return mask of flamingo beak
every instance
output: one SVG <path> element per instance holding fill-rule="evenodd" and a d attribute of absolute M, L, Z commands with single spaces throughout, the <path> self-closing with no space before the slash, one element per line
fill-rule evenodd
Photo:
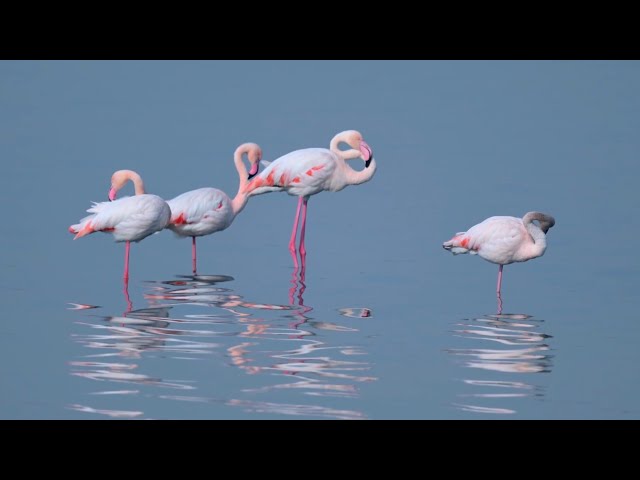
<path fill-rule="evenodd" d="M 112 187 L 109 191 L 108 197 L 109 201 L 114 201 L 116 197 L 117 191 L 116 189 Z"/>
<path fill-rule="evenodd" d="M 365 161 L 365 168 L 368 168 L 371 162 L 371 160 L 373 156 L 372 151 L 368 144 L 363 140 L 360 143 L 360 148 L 359 148 L 362 154 L 362 157 Z"/>
<path fill-rule="evenodd" d="M 252 164 L 249 172 L 248 179 L 246 180 L 251 180 L 259 171 L 259 162 L 255 162 L 257 163 Z"/>

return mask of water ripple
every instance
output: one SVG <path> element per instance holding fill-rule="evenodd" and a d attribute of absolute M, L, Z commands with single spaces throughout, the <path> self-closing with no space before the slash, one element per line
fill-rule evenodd
<path fill-rule="evenodd" d="M 518 399 L 544 397 L 544 390 L 539 386 L 525 381 L 525 377 L 514 380 L 509 375 L 526 375 L 551 372 L 553 365 L 553 356 L 548 341 L 552 337 L 543 331 L 544 322 L 527 314 L 496 314 L 467 319 L 455 323 L 452 332 L 452 337 L 468 344 L 459 348 L 451 348 L 444 350 L 458 359 L 461 367 L 477 372 L 485 372 L 494 376 L 490 378 L 462 378 L 463 383 L 471 387 L 471 391 L 458 394 L 459 397 L 482 399 L 486 402 L 508 402 L 507 406 L 474 405 L 453 403 L 455 407 L 467 412 L 483 414 L 513 414 L 517 412 Z"/>
<path fill-rule="evenodd" d="M 126 283 L 123 289 L 127 311 L 112 315 L 86 315 L 74 322 L 78 327 L 71 338 L 86 350 L 82 357 L 69 362 L 71 375 L 93 381 L 139 385 L 144 390 L 111 388 L 91 393 L 95 399 L 126 398 L 131 397 L 207 403 L 257 414 L 282 415 L 344 419 L 367 418 L 362 412 L 336 405 L 338 401 L 352 401 L 359 397 L 358 384 L 375 381 L 364 346 L 351 343 L 347 340 L 362 330 L 361 326 L 342 324 L 340 317 L 367 318 L 373 315 L 368 308 L 339 308 L 327 318 L 316 318 L 311 307 L 304 304 L 304 273 L 294 270 L 290 283 L 288 304 L 268 303 L 246 299 L 232 288 L 217 286 L 218 282 L 230 282 L 234 277 L 224 275 L 184 276 L 176 280 L 146 281 L 142 298 L 149 304 L 134 310 Z M 243 376 L 231 383 L 239 386 L 226 392 L 213 376 L 197 377 L 187 365 L 179 367 L 184 360 L 215 362 L 209 369 L 230 367 Z M 139 401 L 134 409 L 128 410 L 88 407 L 79 403 L 69 407 L 78 411 L 105 415 L 115 418 L 135 418 L 142 415 Z M 166 389 L 200 391 L 195 395 L 168 395 L 161 392 Z M 151 373 L 152 368 L 157 372 L 178 370 L 180 379 L 165 379 L 164 375 Z M 279 392 L 289 392 L 290 402 L 282 403 L 271 398 Z M 212 388 L 216 395 L 202 394 Z M 304 399 L 316 399 L 309 405 Z"/>

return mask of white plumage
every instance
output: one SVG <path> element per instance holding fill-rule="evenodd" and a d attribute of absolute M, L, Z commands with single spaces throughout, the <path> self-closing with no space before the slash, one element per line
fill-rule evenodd
<path fill-rule="evenodd" d="M 126 283 L 129 277 L 129 264 L 130 242 L 138 242 L 152 234 L 165 228 L 171 217 L 171 212 L 167 203 L 161 198 L 155 195 L 145 193 L 143 182 L 139 174 L 130 170 L 119 170 L 112 175 L 109 196 L 110 202 L 93 203 L 92 207 L 87 210 L 91 215 L 82 218 L 79 223 L 70 226 L 69 231 L 75 235 L 75 239 L 97 232 L 104 232 L 111 233 L 117 242 L 126 242 L 124 277 Z M 136 195 L 115 200 L 117 192 L 129 181 L 133 182 Z"/>
<path fill-rule="evenodd" d="M 229 227 L 235 217 L 232 207 L 232 200 L 223 192 L 214 188 L 202 188 L 186 192 L 172 199 L 167 202 L 172 212 L 171 222 L 167 227 L 180 236 L 202 236 L 211 234 Z"/>
<path fill-rule="evenodd" d="M 256 143 L 246 143 L 239 146 L 234 153 L 234 163 L 239 175 L 239 187 L 237 195 L 232 199 L 225 193 L 219 189 L 206 187 L 188 191 L 168 201 L 172 214 L 168 228 L 181 237 L 192 237 L 192 271 L 196 275 L 197 267 L 197 258 L 196 237 L 212 234 L 225 229 L 229 227 L 235 218 L 245 207 L 249 196 L 243 191 L 249 179 L 257 174 L 262 153 L 261 149 Z M 251 167 L 248 173 L 242 158 L 246 152 Z"/>
<path fill-rule="evenodd" d="M 443 247 L 455 255 L 468 253 L 477 255 L 490 262 L 500 265 L 496 292 L 500 293 L 503 266 L 516 262 L 524 262 L 544 255 L 547 247 L 546 235 L 549 229 L 555 225 L 555 220 L 552 216 L 537 212 L 529 212 L 522 218 L 507 216 L 496 216 L 488 218 L 482 222 L 473 226 L 465 232 L 459 232 L 451 239 L 443 243 Z M 534 221 L 540 222 L 537 226 Z"/>
<path fill-rule="evenodd" d="M 349 185 L 357 185 L 369 181 L 376 173 L 376 165 L 371 149 L 365 141 L 360 133 L 354 130 L 340 132 L 331 140 L 329 149 L 321 148 L 310 148 L 293 151 L 280 157 L 269 164 L 265 170 L 250 181 L 242 191 L 250 196 L 283 190 L 290 195 L 299 197 L 297 209 L 289 245 L 289 249 L 294 260 L 294 267 L 298 266 L 295 246 L 298 224 L 300 220 L 301 226 L 299 249 L 304 264 L 306 254 L 305 239 L 307 208 L 308 198 L 323 191 L 337 192 Z M 346 160 L 361 158 L 365 163 L 365 169 L 357 171 L 348 166 Z M 340 150 L 339 143 L 347 143 L 351 148 L 347 150 Z"/>
<path fill-rule="evenodd" d="M 131 197 L 126 197 L 110 202 L 94 202 L 92 207 L 87 210 L 91 215 L 85 217 L 77 224 L 71 226 L 70 231 L 77 234 L 76 238 L 98 231 L 112 233 L 116 242 L 130 241 L 138 242 L 152 234 L 160 231 L 166 227 L 171 217 L 170 207 L 163 199 L 158 196 L 150 194 L 144 194 Z"/>

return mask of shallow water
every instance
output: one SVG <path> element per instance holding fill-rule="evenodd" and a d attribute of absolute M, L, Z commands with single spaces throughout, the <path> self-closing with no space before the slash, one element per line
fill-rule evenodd
<path fill-rule="evenodd" d="M 636 210 L 640 144 L 635 127 L 640 119 L 640 62 L 0 62 L 0 152 L 4 169 L 0 193 L 6 207 L 2 231 L 0 301 L 5 310 L 0 328 L 0 418 L 248 419 L 525 418 L 640 418 L 638 260 L 629 245 L 640 231 Z M 191 242 L 164 231 L 132 246 L 130 280 L 126 291 L 121 277 L 124 247 L 103 234 L 73 241 L 66 228 L 83 216 L 91 201 L 106 200 L 111 172 L 125 167 L 142 174 L 148 191 L 169 198 L 190 189 L 211 185 L 233 195 L 238 187 L 232 152 L 243 141 L 259 142 L 268 160 L 298 148 L 327 145 L 335 132 L 357 128 L 372 147 L 379 169 L 370 183 L 312 197 L 309 203 L 306 270 L 295 270 L 287 247 L 297 199 L 280 193 L 254 197 L 228 230 L 198 240 L 199 276 L 190 275 Z M 503 313 L 498 315 L 494 290 L 498 267 L 474 256 L 453 256 L 441 248 L 442 241 L 491 215 L 521 215 L 534 209 L 556 217 L 544 257 L 503 269 Z"/>

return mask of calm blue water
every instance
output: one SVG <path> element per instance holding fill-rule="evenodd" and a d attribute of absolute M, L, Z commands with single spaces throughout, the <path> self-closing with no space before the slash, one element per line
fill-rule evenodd
<path fill-rule="evenodd" d="M 0 63 L 0 177 L 3 206 L 0 294 L 0 349 L 0 418 L 269 419 L 640 418 L 640 331 L 638 294 L 640 266 L 632 244 L 639 233 L 637 181 L 640 175 L 640 62 L 283 62 L 4 62 Z M 190 276 L 191 242 L 164 231 L 132 246 L 129 292 L 122 291 L 123 247 L 104 234 L 73 241 L 66 228 L 83 216 L 91 201 L 106 200 L 111 172 L 127 167 L 142 174 L 148 191 L 169 198 L 196 187 L 213 186 L 235 195 L 238 180 L 231 158 L 238 143 L 259 142 L 267 160 L 306 146 L 327 147 L 334 134 L 345 129 L 358 129 L 374 151 L 379 171 L 369 183 L 311 198 L 307 226 L 307 267 L 303 280 L 294 268 L 287 247 L 297 200 L 282 193 L 254 197 L 229 230 L 199 240 L 199 277 Z M 552 214 L 558 223 L 548 234 L 548 249 L 543 258 L 504 267 L 502 315 L 496 315 L 496 266 L 476 257 L 451 255 L 441 248 L 442 241 L 491 215 L 521 216 L 532 209 Z"/>

